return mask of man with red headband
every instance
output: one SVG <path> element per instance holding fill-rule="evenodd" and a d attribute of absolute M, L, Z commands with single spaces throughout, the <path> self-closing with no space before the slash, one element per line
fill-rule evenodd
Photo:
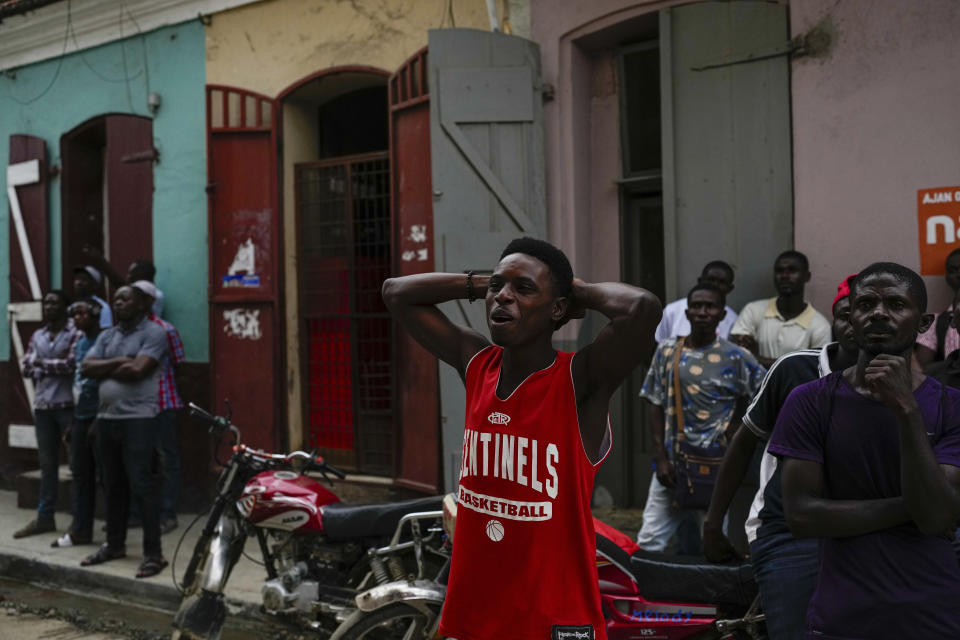
<path fill-rule="evenodd" d="M 756 444 L 769 441 L 780 410 L 789 394 L 795 387 L 856 363 L 858 350 L 849 321 L 850 309 L 850 289 L 855 273 L 841 282 L 832 306 L 833 316 L 832 330 L 835 341 L 821 348 L 797 351 L 780 357 L 770 369 L 759 391 L 744 415 L 742 428 L 737 430 L 721 465 L 703 529 L 704 553 L 712 562 L 723 562 L 739 555 L 722 532 L 723 518 L 749 467 Z M 816 538 L 795 539 L 790 532 L 783 514 L 779 469 L 776 458 L 765 450 L 761 466 L 760 487 L 753 502 L 746 525 L 752 560 L 760 590 L 770 640 L 798 639 L 803 637 L 805 613 L 816 583 L 818 564 L 818 542 Z"/>

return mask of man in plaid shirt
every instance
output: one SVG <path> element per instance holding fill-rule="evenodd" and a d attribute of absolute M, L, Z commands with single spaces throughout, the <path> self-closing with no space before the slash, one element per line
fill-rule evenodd
<path fill-rule="evenodd" d="M 161 532 L 165 534 L 177 528 L 177 506 L 179 494 L 180 474 L 180 464 L 176 428 L 176 412 L 184 406 L 178 391 L 175 379 L 175 367 L 185 361 L 183 344 L 177 329 L 170 323 L 150 311 L 148 318 L 166 330 L 170 352 L 170 356 L 163 366 L 159 382 L 159 445 L 162 457 L 162 471 L 163 485 L 160 509 Z M 130 285 L 141 291 L 150 301 L 151 306 L 158 293 L 152 282 L 145 280 L 139 280 Z"/>
<path fill-rule="evenodd" d="M 22 365 L 23 376 L 33 381 L 35 392 L 33 404 L 41 479 L 37 517 L 13 534 L 15 539 L 56 530 L 53 513 L 57 499 L 59 456 L 61 438 L 70 425 L 73 412 L 72 382 L 75 369 L 74 346 L 80 334 L 67 314 L 69 301 L 64 291 L 54 290 L 47 293 L 42 299 L 42 314 L 44 325 L 32 334 Z"/>

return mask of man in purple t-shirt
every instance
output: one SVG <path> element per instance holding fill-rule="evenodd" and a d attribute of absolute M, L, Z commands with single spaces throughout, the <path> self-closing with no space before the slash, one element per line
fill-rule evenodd
<path fill-rule="evenodd" d="M 948 535 L 960 519 L 960 391 L 946 388 L 910 366 L 916 336 L 930 325 L 924 282 L 915 272 L 894 263 L 877 263 L 860 272 L 852 288 L 851 321 L 860 350 L 857 365 L 798 387 L 790 394 L 779 416 L 768 450 L 783 459 L 782 488 L 786 519 L 795 537 L 822 537 L 819 580 L 807 613 L 807 638 L 822 640 L 878 640 L 886 638 L 960 639 L 960 569 Z"/>

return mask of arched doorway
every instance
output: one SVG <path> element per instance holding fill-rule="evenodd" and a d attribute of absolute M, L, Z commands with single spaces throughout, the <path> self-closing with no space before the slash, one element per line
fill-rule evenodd
<path fill-rule="evenodd" d="M 285 227 L 297 237 L 287 247 L 296 248 L 293 267 L 287 278 L 288 359 L 299 358 L 299 399 L 291 392 L 291 417 L 299 405 L 304 445 L 321 451 L 333 463 L 356 472 L 390 476 L 394 475 L 396 439 L 393 399 L 393 346 L 391 322 L 380 297 L 380 286 L 391 270 L 391 226 L 387 86 L 388 73 L 373 68 L 351 67 L 324 71 L 300 82 L 281 93 L 283 187 Z"/>

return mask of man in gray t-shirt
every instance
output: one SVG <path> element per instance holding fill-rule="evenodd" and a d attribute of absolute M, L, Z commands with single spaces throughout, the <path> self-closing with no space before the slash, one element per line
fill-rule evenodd
<path fill-rule="evenodd" d="M 119 324 L 102 332 L 81 365 L 82 375 L 100 380 L 97 420 L 97 442 L 98 460 L 102 466 L 107 506 L 107 541 L 100 549 L 83 560 L 81 564 L 86 566 L 124 557 L 130 499 L 138 501 L 143 525 L 143 559 L 136 577 L 150 577 L 160 572 L 167 564 L 161 551 L 160 536 L 158 490 L 155 476 L 152 471 L 157 444 L 158 386 L 163 364 L 170 355 L 165 329 L 148 319 L 149 301 L 139 290 L 124 285 L 114 294 L 113 309 Z"/>

